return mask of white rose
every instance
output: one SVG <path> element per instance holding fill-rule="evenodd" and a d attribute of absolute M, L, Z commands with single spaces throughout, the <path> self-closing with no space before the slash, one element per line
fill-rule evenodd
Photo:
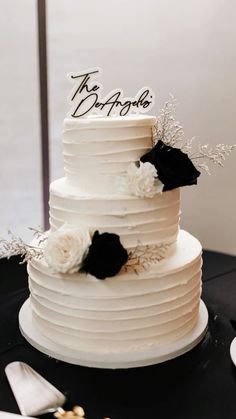
<path fill-rule="evenodd" d="M 44 250 L 44 256 L 46 261 L 48 265 L 54 272 L 63 273 L 73 273 L 78 271 L 84 258 L 91 243 L 91 239 L 88 230 L 82 228 L 78 228 L 62 227 L 48 237 Z"/>
<path fill-rule="evenodd" d="M 118 188 L 120 192 L 125 193 L 130 193 L 136 196 L 143 197 L 153 197 L 157 193 L 162 193 L 163 185 L 157 177 L 157 172 L 155 166 L 148 162 L 142 163 L 141 161 L 139 167 L 137 167 L 134 162 L 129 165 L 126 175 L 118 179 Z"/>

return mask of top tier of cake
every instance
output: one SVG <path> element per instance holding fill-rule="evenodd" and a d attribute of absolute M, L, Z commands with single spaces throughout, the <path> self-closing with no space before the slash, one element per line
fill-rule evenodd
<path fill-rule="evenodd" d="M 83 119 L 68 118 L 64 120 L 63 143 L 63 150 L 65 174 L 69 184 L 78 187 L 78 191 L 87 194 L 91 193 L 102 194 L 114 194 L 114 189 L 117 177 L 123 175 L 130 163 L 139 161 L 140 157 L 148 151 L 153 146 L 152 135 L 152 129 L 156 121 L 155 116 L 136 116 L 116 117 L 99 117 L 94 116 Z"/>

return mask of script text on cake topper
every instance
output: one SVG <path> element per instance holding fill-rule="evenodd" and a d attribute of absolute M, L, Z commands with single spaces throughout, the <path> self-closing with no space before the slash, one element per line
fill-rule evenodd
<path fill-rule="evenodd" d="M 122 89 L 115 89 L 110 92 L 103 98 L 101 94 L 103 88 L 102 84 L 94 80 L 103 73 L 99 67 L 76 73 L 70 73 L 68 76 L 71 81 L 75 84 L 73 89 L 70 94 L 68 101 L 72 106 L 68 115 L 74 118 L 84 117 L 94 113 L 103 116 L 125 116 L 131 113 L 135 114 L 148 112 L 154 104 L 154 92 L 148 87 L 144 87 L 138 91 L 134 98 L 125 98 Z"/>

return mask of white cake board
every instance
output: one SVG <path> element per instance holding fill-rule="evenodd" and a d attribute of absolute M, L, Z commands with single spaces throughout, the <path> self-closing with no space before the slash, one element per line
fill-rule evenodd
<path fill-rule="evenodd" d="M 208 319 L 208 311 L 203 301 L 200 302 L 200 309 L 198 322 L 191 332 L 176 342 L 162 347 L 152 347 L 141 351 L 137 351 L 121 353 L 95 353 L 69 349 L 57 344 L 40 334 L 35 328 L 32 321 L 32 315 L 29 298 L 23 305 L 19 313 L 19 324 L 21 333 L 30 344 L 41 352 L 54 358 L 68 363 L 96 368 L 107 368 L 111 369 L 122 368 L 130 368 L 146 366 L 160 363 L 177 357 L 189 351 L 197 345 L 202 339 L 207 331 Z"/>
<path fill-rule="evenodd" d="M 230 355 L 233 362 L 236 367 L 236 338 L 234 338 L 231 343 L 230 348 Z"/>

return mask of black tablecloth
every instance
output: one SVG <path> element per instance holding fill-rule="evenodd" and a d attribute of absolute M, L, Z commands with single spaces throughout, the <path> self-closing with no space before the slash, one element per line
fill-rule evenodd
<path fill-rule="evenodd" d="M 201 343 L 191 351 L 173 360 L 153 366 L 123 370 L 113 370 L 95 369 L 67 364 L 44 355 L 29 345 L 20 334 L 18 326 L 18 312 L 23 302 L 28 296 L 26 265 L 20 265 L 17 257 L 0 260 L 0 409 L 14 413 L 19 413 L 15 400 L 7 381 L 4 369 L 9 362 L 20 360 L 26 362 L 64 393 L 67 399 L 66 409 L 78 404 L 84 407 L 87 419 L 101 419 L 107 416 L 113 419 L 130 419 L 175 418 L 188 419 L 219 418 L 236 419 L 236 368 L 231 360 L 229 350 L 231 342 L 236 335 L 236 257 L 213 252 L 204 251 L 203 288 L 203 299 L 209 311 L 209 329 Z M 51 415 L 44 415 L 45 419 L 54 417 Z"/>

